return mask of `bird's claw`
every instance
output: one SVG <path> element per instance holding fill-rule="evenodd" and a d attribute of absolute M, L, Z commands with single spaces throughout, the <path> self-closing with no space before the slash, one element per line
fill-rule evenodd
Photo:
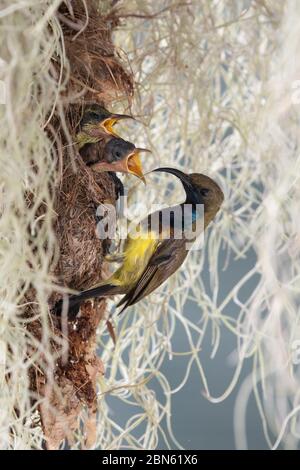
<path fill-rule="evenodd" d="M 113 181 L 115 188 L 116 199 L 117 201 L 120 197 L 124 196 L 125 193 L 123 184 L 116 174 L 113 172 L 109 172 L 110 176 Z"/>
<path fill-rule="evenodd" d="M 123 254 L 115 253 L 110 254 L 110 253 L 104 257 L 105 261 L 109 262 L 110 263 L 118 262 L 120 263 L 122 262 L 124 258 Z"/>

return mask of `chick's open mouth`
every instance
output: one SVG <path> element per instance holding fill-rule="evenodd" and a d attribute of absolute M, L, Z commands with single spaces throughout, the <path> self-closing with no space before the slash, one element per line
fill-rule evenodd
<path fill-rule="evenodd" d="M 103 124 L 103 126 L 106 132 L 113 135 L 117 137 L 117 135 L 114 130 L 113 127 L 117 121 L 117 119 L 113 118 L 109 119 L 107 119 Z"/>
<path fill-rule="evenodd" d="M 139 154 L 137 153 L 135 153 L 128 156 L 127 163 L 128 172 L 133 174 L 137 176 L 143 180 L 144 183 L 145 181 L 145 179 L 143 173 L 142 166 Z"/>

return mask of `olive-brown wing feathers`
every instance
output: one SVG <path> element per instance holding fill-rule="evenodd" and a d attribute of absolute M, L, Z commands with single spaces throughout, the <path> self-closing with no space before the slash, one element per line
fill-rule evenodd
<path fill-rule="evenodd" d="M 185 247 L 186 243 L 186 239 L 168 239 L 160 243 L 157 249 L 150 259 L 148 264 L 137 283 L 134 286 L 121 300 L 117 306 L 125 305 L 124 306 L 120 313 L 124 311 L 129 306 L 134 304 L 151 293 L 171 276 L 181 265 L 185 259 L 188 252 Z"/>

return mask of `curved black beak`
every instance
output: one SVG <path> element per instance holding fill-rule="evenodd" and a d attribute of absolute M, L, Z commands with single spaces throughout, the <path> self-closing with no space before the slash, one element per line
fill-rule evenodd
<path fill-rule="evenodd" d="M 109 117 L 109 119 L 115 119 L 117 121 L 128 119 L 136 120 L 133 116 L 125 114 L 110 113 L 112 114 Z"/>
<path fill-rule="evenodd" d="M 183 186 L 186 194 L 186 203 L 197 204 L 202 204 L 203 202 L 201 197 L 197 189 L 192 182 L 190 177 L 186 174 L 178 169 L 166 167 L 163 167 L 152 170 L 155 172 L 165 172 L 170 173 L 174 175 L 179 178 L 182 183 Z"/>

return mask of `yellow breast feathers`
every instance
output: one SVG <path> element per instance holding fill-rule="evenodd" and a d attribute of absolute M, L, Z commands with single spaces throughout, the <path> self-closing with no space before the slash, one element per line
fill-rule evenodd
<path fill-rule="evenodd" d="M 112 279 L 114 284 L 122 285 L 131 285 L 138 280 L 146 267 L 152 255 L 155 251 L 158 244 L 157 234 L 150 232 L 140 232 L 132 235 L 128 235 L 124 249 L 124 259 L 123 264 L 114 274 Z"/>

